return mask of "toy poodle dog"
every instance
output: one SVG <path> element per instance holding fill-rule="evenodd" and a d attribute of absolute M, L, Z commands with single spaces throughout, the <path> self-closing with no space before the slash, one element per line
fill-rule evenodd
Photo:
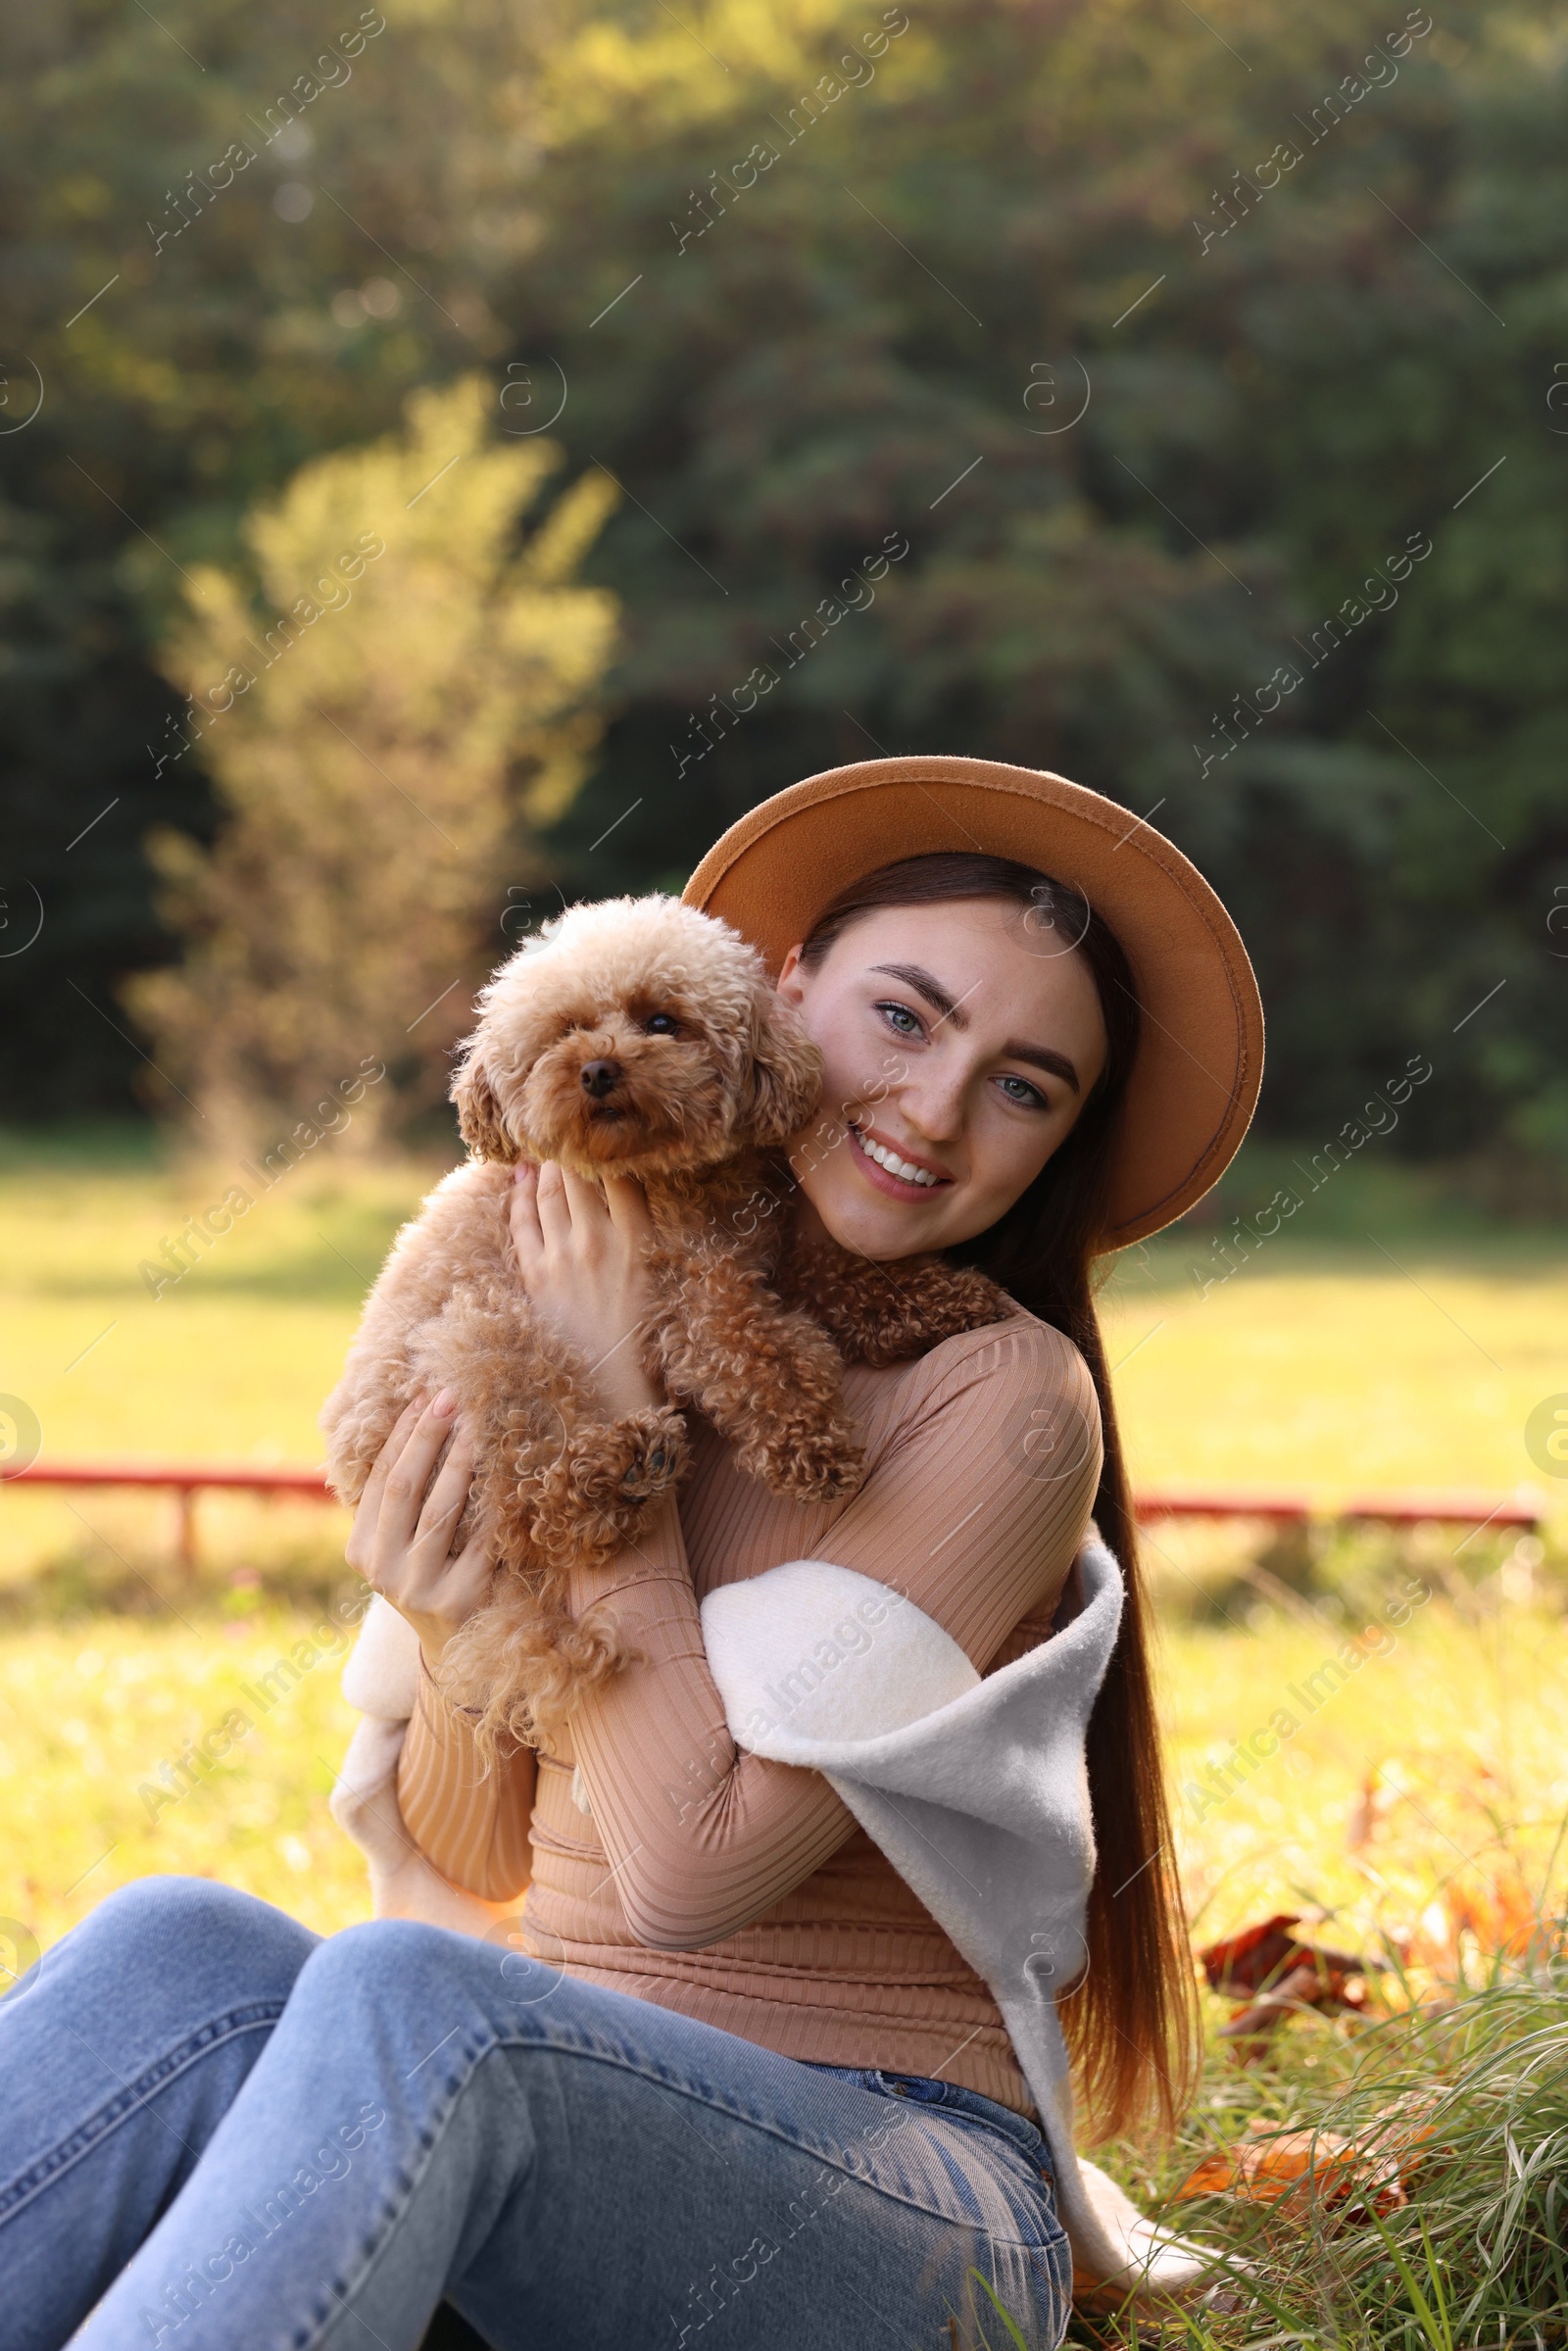
<path fill-rule="evenodd" d="M 811 1118 L 821 1088 L 821 1056 L 771 986 L 761 957 L 726 925 L 664 897 L 577 906 L 501 967 L 479 999 L 480 1016 L 452 1092 L 471 1159 L 444 1179 L 398 1240 L 368 1300 L 342 1378 L 322 1412 L 332 1485 L 352 1504 L 405 1404 L 417 1392 L 451 1389 L 477 1461 L 461 1541 L 482 1533 L 499 1567 L 491 1601 L 452 1643 L 442 1677 L 450 1696 L 475 1699 L 486 1728 L 528 1738 L 567 1709 L 574 1690 L 626 1663 L 611 1626 L 565 1614 L 566 1578 L 573 1561 L 612 1557 L 678 1478 L 687 1458 L 681 1405 L 696 1407 L 771 1491 L 812 1502 L 853 1494 L 864 1474 L 863 1454 L 841 1393 L 839 1349 L 883 1361 L 1010 1309 L 985 1278 L 927 1259 L 915 1276 L 893 1309 L 886 1269 L 866 1267 L 862 1310 L 856 1309 L 858 1260 L 846 1258 L 833 1285 L 833 1335 L 772 1285 L 785 1218 L 756 1211 L 780 1191 L 777 1151 Z M 532 1310 L 514 1258 L 507 1212 L 517 1160 L 640 1179 L 656 1235 L 649 1249 L 658 1303 L 642 1334 L 647 1369 L 669 1402 L 607 1423 L 598 1415 L 590 1367 Z"/>

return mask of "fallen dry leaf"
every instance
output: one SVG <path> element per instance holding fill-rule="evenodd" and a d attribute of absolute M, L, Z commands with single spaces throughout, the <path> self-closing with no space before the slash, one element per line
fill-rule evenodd
<path fill-rule="evenodd" d="M 1344 2207 L 1355 2199 L 1362 2212 L 1346 2212 L 1342 2218 L 1363 2217 L 1367 2199 L 1380 2216 L 1406 2200 L 1398 2164 L 1386 2150 L 1371 2154 L 1337 2133 L 1296 2130 L 1211 2153 L 1202 2160 L 1175 2192 L 1177 2201 L 1222 2192 L 1301 2214 L 1311 2207 Z"/>
<path fill-rule="evenodd" d="M 1552 1940 L 1550 1924 L 1544 1920 L 1521 1873 L 1515 1870 L 1489 1877 L 1481 1874 L 1453 1879 L 1423 1915 L 1424 1956 L 1452 1962 L 1460 1956 L 1465 1939 L 1472 1940 L 1479 1954 L 1525 1958 L 1533 1948 L 1544 1949 Z"/>
<path fill-rule="evenodd" d="M 1315 1970 L 1323 1980 L 1364 1975 L 1372 1964 L 1357 1955 L 1336 1951 L 1306 1941 L 1290 1932 L 1300 1924 L 1300 1914 L 1277 1914 L 1255 1926 L 1199 1950 L 1198 1955 L 1211 1988 L 1233 1996 L 1272 1988 L 1281 1977 L 1304 1966 Z"/>
<path fill-rule="evenodd" d="M 1277 1914 L 1258 1924 L 1200 1949 L 1197 1954 L 1212 1989 L 1232 1994 L 1259 1989 L 1287 1964 L 1299 1945 L 1290 1931 L 1300 1923 L 1300 1914 Z"/>
<path fill-rule="evenodd" d="M 1236 2010 L 1226 2024 L 1219 2028 L 1218 2036 L 1234 2043 L 1232 2053 L 1240 2062 L 1250 2062 L 1261 2053 L 1287 2016 L 1304 2006 L 1317 2006 L 1320 1984 L 1317 1971 L 1309 1966 L 1294 1968 L 1274 1988 L 1259 1994 L 1255 2000 Z"/>
<path fill-rule="evenodd" d="M 1326 1949 L 1300 1940 L 1294 1933 L 1300 1914 L 1276 1914 L 1258 1925 L 1204 1948 L 1198 1954 L 1211 1988 L 1232 1995 L 1250 1993 L 1219 2032 L 1240 2063 L 1250 2063 L 1264 2053 L 1273 2034 L 1289 2015 L 1306 2008 L 1330 2011 L 1360 2011 L 1366 2007 L 1365 1976 L 1370 1964 L 1357 1955 Z"/>

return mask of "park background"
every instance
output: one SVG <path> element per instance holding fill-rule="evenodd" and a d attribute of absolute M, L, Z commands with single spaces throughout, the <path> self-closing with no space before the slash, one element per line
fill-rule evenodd
<path fill-rule="evenodd" d="M 1255 1131 L 1216 1197 L 1111 1271 L 1104 1299 L 1137 1482 L 1309 1488 L 1326 1516 L 1283 1543 L 1261 1524 L 1149 1529 L 1196 1940 L 1284 1910 L 1385 1963 L 1364 2016 L 1306 2007 L 1244 2069 L 1217 2039 L 1210 2087 L 1174 2169 L 1127 2152 L 1143 2186 L 1244 2135 L 1444 2092 L 1452 2164 L 1333 2239 L 1269 2207 L 1282 2309 L 1298 2328 L 1500 2343 L 1568 2295 L 1550 2253 L 1559 2113 L 1517 2049 L 1564 2029 L 1554 1967 L 1568 1485 L 1544 1438 L 1568 1374 L 1568 677 L 1561 653 L 1568 554 L 1568 39 L 1547 7 L 1158 0 L 691 1 L 386 0 L 386 7 L 81 2 L 4 15 L 0 166 L 8 240 L 0 398 L 0 1372 L 13 1452 L 316 1461 L 315 1417 L 390 1236 L 457 1148 L 444 1087 L 476 983 L 566 900 L 680 883 L 721 827 L 771 790 L 831 763 L 906 749 L 989 755 L 1072 774 L 1159 824 L 1234 909 L 1264 989 L 1270 1054 Z M 13 1490 L 0 1498 L 0 1928 L 24 1958 L 131 1876 L 190 1869 L 252 1887 L 326 1932 L 365 1913 L 363 1874 L 323 1803 L 349 1728 L 329 1644 L 218 1767 L 179 1760 L 346 1592 L 339 1520 L 308 1505 L 205 1499 L 197 1568 L 180 1568 L 163 1501 Z M 1235 1741 L 1413 1584 L 1429 1593 L 1272 1765 L 1216 1799 Z M 1540 1534 L 1335 1526 L 1333 1504 L 1369 1489 L 1535 1492 Z"/>

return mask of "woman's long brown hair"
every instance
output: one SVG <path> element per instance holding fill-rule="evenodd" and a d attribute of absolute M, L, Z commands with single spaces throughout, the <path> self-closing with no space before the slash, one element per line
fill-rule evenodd
<path fill-rule="evenodd" d="M 1087 1731 L 1087 1766 L 1098 1857 L 1087 1919 L 1088 1968 L 1080 1989 L 1060 2003 L 1060 2020 L 1094 2134 L 1112 2136 L 1151 2121 L 1169 2132 L 1191 2094 L 1197 2051 L 1194 1979 L 1176 1867 L 1150 1666 L 1150 1613 L 1111 1388 L 1094 1298 L 1094 1261 L 1105 1251 L 1109 1170 L 1121 1103 L 1140 1039 L 1140 1011 L 1129 963 L 1115 935 L 1076 890 L 1019 862 L 973 852 L 921 855 L 881 867 L 843 892 L 822 913 L 802 955 L 812 967 L 858 916 L 876 909 L 980 897 L 1017 904 L 1044 946 L 1079 955 L 1096 985 L 1107 1042 L 1107 1062 L 1067 1139 L 1019 1200 L 998 1223 L 951 1254 L 991 1274 L 1030 1312 L 1061 1332 L 1079 1348 L 1094 1381 L 1102 1419 L 1103 1459 L 1094 1517 L 1124 1571 L 1126 1596 L 1118 1639 Z"/>

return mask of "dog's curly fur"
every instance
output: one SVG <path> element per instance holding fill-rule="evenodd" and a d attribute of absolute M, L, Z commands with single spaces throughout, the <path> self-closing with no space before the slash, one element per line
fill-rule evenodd
<path fill-rule="evenodd" d="M 793 1249 L 779 1262 L 774 1283 L 783 1303 L 799 1307 L 831 1336 L 845 1359 L 885 1366 L 916 1356 L 947 1337 L 1003 1320 L 1015 1311 L 1014 1301 L 987 1275 L 930 1254 L 882 1263 L 854 1255 L 828 1241 Z"/>
<path fill-rule="evenodd" d="M 417 1391 L 449 1387 L 477 1450 L 474 1486 L 459 1540 L 481 1534 L 499 1563 L 491 1598 L 448 1644 L 440 1678 L 449 1697 L 475 1710 L 486 1745 L 502 1733 L 535 1740 L 567 1714 L 578 1693 L 632 1660 L 605 1612 L 569 1616 L 566 1582 L 573 1561 L 607 1559 L 638 1531 L 686 1466 L 683 1403 L 695 1405 L 774 1492 L 812 1501 L 855 1493 L 864 1459 L 841 1394 L 839 1352 L 885 1363 L 1010 1309 L 996 1286 L 931 1258 L 886 1269 L 820 1248 L 778 1296 L 778 1147 L 806 1125 L 820 1094 L 821 1057 L 770 985 L 760 956 L 724 924 L 658 896 L 571 908 L 499 970 L 480 998 L 480 1016 L 452 1092 L 471 1159 L 444 1180 L 400 1237 L 368 1301 L 341 1382 L 321 1413 L 335 1491 L 354 1502 L 404 1405 Z M 645 1363 L 671 1402 L 607 1425 L 597 1417 L 591 1370 L 532 1312 L 511 1251 L 508 1203 L 517 1160 L 556 1160 L 584 1176 L 620 1172 L 644 1183 L 656 1234 L 650 1255 L 659 1304 L 644 1337 Z"/>

